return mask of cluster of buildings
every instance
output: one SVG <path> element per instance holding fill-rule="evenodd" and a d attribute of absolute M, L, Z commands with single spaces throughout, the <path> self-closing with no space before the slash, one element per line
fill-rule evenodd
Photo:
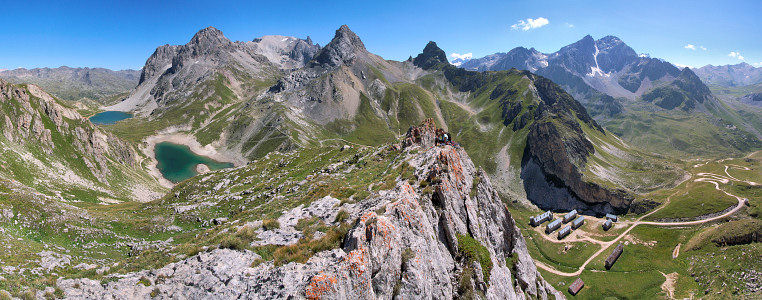
<path fill-rule="evenodd" d="M 536 227 L 547 221 L 551 221 L 546 226 L 545 233 L 550 234 L 559 229 L 564 224 L 572 222 L 558 231 L 558 239 L 560 240 L 569 235 L 572 230 L 576 230 L 584 224 L 585 217 L 578 214 L 577 210 L 572 210 L 561 218 L 553 219 L 552 213 L 548 211 L 530 218 L 530 225 Z M 621 255 L 623 251 L 623 244 L 619 243 L 617 246 L 605 261 L 605 268 L 609 270 Z M 584 283 L 579 277 L 568 287 L 568 292 L 574 296 L 584 287 Z M 602 228 L 606 231 L 613 227 L 613 223 L 618 221 L 618 215 L 606 214 Z"/>
<path fill-rule="evenodd" d="M 585 218 L 582 216 L 578 216 L 578 212 L 576 210 L 572 210 L 572 211 L 563 216 L 563 218 L 556 219 L 550 222 L 546 227 L 546 233 L 549 234 L 560 228 L 564 224 L 571 222 L 571 224 L 564 227 L 558 233 L 558 239 L 562 239 L 570 234 L 572 230 L 581 227 L 584 223 Z M 552 219 L 552 214 L 549 210 L 544 213 L 530 218 L 530 224 L 536 227 L 543 223 Z"/>
<path fill-rule="evenodd" d="M 602 226 L 605 231 L 609 230 L 613 225 L 613 222 L 617 222 L 618 221 L 618 217 L 616 215 L 610 214 L 606 214 L 605 218 L 606 220 Z"/>

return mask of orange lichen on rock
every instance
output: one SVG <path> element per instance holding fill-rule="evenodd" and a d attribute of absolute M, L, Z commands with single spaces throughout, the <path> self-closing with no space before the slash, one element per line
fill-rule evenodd
<path fill-rule="evenodd" d="M 359 277 L 360 277 L 364 274 L 368 267 L 367 265 L 368 263 L 366 256 L 368 256 L 368 251 L 364 246 L 354 250 L 348 253 L 343 259 L 348 263 L 349 270 L 353 272 Z"/>
<path fill-rule="evenodd" d="M 465 176 L 463 172 L 462 160 L 459 155 L 455 148 L 451 147 L 446 147 L 440 151 L 438 156 L 438 160 L 443 164 L 448 166 L 454 180 L 457 185 L 457 188 L 462 191 L 464 187 L 462 186 L 465 182 Z"/>
<path fill-rule="evenodd" d="M 423 216 L 415 215 L 420 209 L 420 204 L 415 199 L 416 194 L 413 188 L 406 182 L 402 184 L 398 198 L 400 199 L 386 207 L 392 214 L 396 215 L 412 229 L 416 229 L 422 233 L 425 231 L 424 224 L 420 221 Z"/>
<path fill-rule="evenodd" d="M 305 292 L 306 299 L 323 299 L 323 296 L 332 290 L 334 285 L 337 283 L 337 279 L 334 277 L 325 274 L 321 272 L 321 273 L 313 277 L 312 278 Z"/>

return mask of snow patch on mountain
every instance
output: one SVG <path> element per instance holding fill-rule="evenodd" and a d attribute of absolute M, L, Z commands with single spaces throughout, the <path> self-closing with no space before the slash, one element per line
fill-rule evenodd
<path fill-rule="evenodd" d="M 610 73 L 605 73 L 600 69 L 597 58 L 600 52 L 599 48 L 598 48 L 597 44 L 593 46 L 595 47 L 594 59 L 595 65 L 595 66 L 591 68 L 591 73 L 586 74 L 586 76 L 591 77 L 599 76 L 600 77 L 610 77 Z"/>

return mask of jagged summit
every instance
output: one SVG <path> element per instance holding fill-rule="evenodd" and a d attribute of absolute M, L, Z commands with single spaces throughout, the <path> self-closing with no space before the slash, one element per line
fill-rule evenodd
<path fill-rule="evenodd" d="M 230 40 L 226 38 L 220 30 L 210 26 L 201 30 L 196 33 L 185 47 L 189 52 L 190 50 L 192 56 L 196 57 L 210 54 L 216 48 L 232 44 Z"/>
<path fill-rule="evenodd" d="M 413 61 L 414 65 L 415 65 L 424 69 L 428 69 L 438 64 L 443 63 L 448 63 L 447 56 L 445 52 L 440 48 L 439 48 L 435 42 L 431 41 L 424 48 L 422 53 L 417 56 Z"/>
<path fill-rule="evenodd" d="M 255 53 L 265 56 L 268 60 L 276 65 L 282 70 L 293 69 L 302 67 L 313 58 L 313 57 L 320 49 L 319 45 L 314 45 L 309 36 L 306 40 L 294 37 L 278 35 L 268 35 L 255 39 L 247 44 L 252 48 Z"/>
<path fill-rule="evenodd" d="M 309 64 L 309 66 L 317 66 L 336 67 L 342 64 L 350 64 L 357 58 L 358 54 L 367 54 L 367 51 L 362 41 L 355 33 L 351 31 L 347 25 L 342 25 L 336 32 L 334 37 L 331 42 L 321 49 Z"/>

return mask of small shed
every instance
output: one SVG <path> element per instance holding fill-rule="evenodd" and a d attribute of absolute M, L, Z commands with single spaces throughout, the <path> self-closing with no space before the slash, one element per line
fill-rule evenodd
<path fill-rule="evenodd" d="M 576 218 L 578 213 L 575 209 L 565 215 L 564 215 L 563 219 L 563 223 L 567 223 L 571 221 L 575 218 Z"/>
<path fill-rule="evenodd" d="M 618 245 L 611 254 L 605 261 L 605 267 L 607 270 L 610 269 L 620 256 L 622 254 L 623 250 L 623 245 L 624 244 L 620 243 Z"/>
<path fill-rule="evenodd" d="M 558 232 L 558 239 L 560 240 L 569 235 L 571 231 L 571 226 L 567 226 L 563 228 Z"/>
<path fill-rule="evenodd" d="M 610 220 L 614 222 L 617 222 L 618 220 L 618 216 L 613 214 L 606 214 L 605 218 Z"/>
<path fill-rule="evenodd" d="M 607 219 L 603 224 L 602 226 L 605 231 L 609 230 L 612 227 L 613 223 L 610 219 Z"/>
<path fill-rule="evenodd" d="M 546 233 L 548 233 L 548 234 L 558 229 L 561 225 L 562 224 L 561 219 L 556 219 L 547 225 L 546 229 Z"/>
<path fill-rule="evenodd" d="M 582 278 L 578 278 L 569 286 L 568 290 L 571 295 L 576 296 L 579 292 L 584 286 L 584 282 L 580 279 Z"/>

